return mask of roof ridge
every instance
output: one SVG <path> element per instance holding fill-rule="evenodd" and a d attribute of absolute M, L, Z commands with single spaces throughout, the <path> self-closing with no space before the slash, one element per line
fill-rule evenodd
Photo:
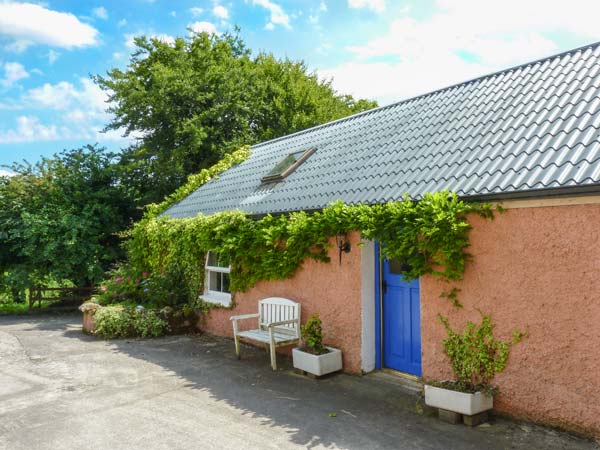
<path fill-rule="evenodd" d="M 466 86 L 477 81 L 496 76 L 557 58 L 561 58 L 567 55 L 572 54 L 589 49 L 600 47 L 600 41 L 596 41 L 588 44 L 544 57 L 531 61 L 519 64 L 487 74 L 482 75 L 421 94 L 406 98 L 393 103 L 364 111 L 348 116 L 279 137 L 252 145 L 251 148 L 255 148 L 270 144 L 296 136 L 311 132 L 318 129 L 328 127 L 334 124 L 352 120 L 356 118 L 382 110 L 388 109 L 418 99 L 423 98 L 461 86 Z"/>

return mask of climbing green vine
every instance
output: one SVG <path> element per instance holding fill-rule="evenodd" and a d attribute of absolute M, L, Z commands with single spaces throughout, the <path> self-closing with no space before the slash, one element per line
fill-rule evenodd
<path fill-rule="evenodd" d="M 489 205 L 465 203 L 452 193 L 444 191 L 424 195 L 420 202 L 405 197 L 403 201 L 376 205 L 347 205 L 339 200 L 317 213 L 298 212 L 277 216 L 268 215 L 258 220 L 248 217 L 241 211 L 222 212 L 208 216 L 202 215 L 187 219 L 173 219 L 163 216 L 150 215 L 133 227 L 128 244 L 130 263 L 140 271 L 157 272 L 174 271 L 184 274 L 190 295 L 199 292 L 203 279 L 202 271 L 206 251 L 214 251 L 228 258 L 231 265 L 231 291 L 245 291 L 260 280 L 286 279 L 292 276 L 306 258 L 328 262 L 329 239 L 340 233 L 359 231 L 363 238 L 380 241 L 383 257 L 403 259 L 410 269 L 404 277 L 412 279 L 425 274 L 433 274 L 448 280 L 460 280 L 469 259 L 467 251 L 470 226 L 465 217 L 472 212 L 491 219 L 493 214 Z"/>

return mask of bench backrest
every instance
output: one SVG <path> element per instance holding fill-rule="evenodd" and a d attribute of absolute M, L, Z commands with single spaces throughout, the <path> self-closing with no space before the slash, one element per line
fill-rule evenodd
<path fill-rule="evenodd" d="M 278 331 L 293 335 L 300 338 L 300 304 L 289 299 L 274 297 L 259 300 L 259 326 L 266 329 L 270 323 L 285 321 L 290 320 L 295 320 L 295 323 L 283 325 L 277 327 Z"/>

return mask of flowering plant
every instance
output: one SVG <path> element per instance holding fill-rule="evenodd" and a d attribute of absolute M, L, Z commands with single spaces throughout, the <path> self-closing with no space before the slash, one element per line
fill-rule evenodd
<path fill-rule="evenodd" d="M 131 301 L 140 304 L 147 303 L 149 290 L 147 286 L 150 276 L 148 272 L 137 273 L 126 267 L 121 267 L 112 273 L 111 277 L 103 282 L 99 289 L 100 293 L 97 296 L 99 303 L 105 305 L 127 301 Z"/>
<path fill-rule="evenodd" d="M 110 278 L 104 281 L 99 288 L 98 301 L 101 305 L 106 305 L 120 303 L 129 303 L 159 309 L 165 306 L 174 306 L 185 304 L 188 300 L 188 292 L 185 287 L 182 271 L 175 267 L 169 267 L 153 273 L 142 271 L 137 271 L 127 266 L 122 266 L 111 273 Z"/>

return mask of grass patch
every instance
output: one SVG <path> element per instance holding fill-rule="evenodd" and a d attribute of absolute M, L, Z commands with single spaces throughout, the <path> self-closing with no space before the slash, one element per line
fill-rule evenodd
<path fill-rule="evenodd" d="M 0 303 L 0 315 L 15 315 L 30 314 L 28 302 L 20 303 L 6 302 L 8 303 Z M 51 305 L 51 301 L 42 301 L 42 308 L 38 307 L 37 301 L 36 304 L 32 311 L 33 312 L 44 311 L 47 307 Z"/>

